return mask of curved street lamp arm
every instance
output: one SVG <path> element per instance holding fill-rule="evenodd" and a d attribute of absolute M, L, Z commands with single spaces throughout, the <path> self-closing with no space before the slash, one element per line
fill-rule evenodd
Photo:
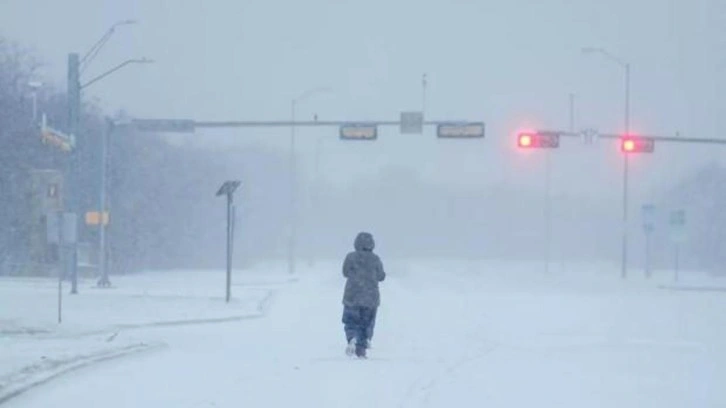
<path fill-rule="evenodd" d="M 143 59 L 130 59 L 122 63 L 100 75 L 90 80 L 86 84 L 81 85 L 81 89 L 84 89 L 97 82 L 105 78 L 126 66 L 126 65 L 138 63 L 152 63 L 153 61 L 144 57 Z"/>
<path fill-rule="evenodd" d="M 116 23 L 108 29 L 106 33 L 89 49 L 83 57 L 80 62 L 83 71 L 85 71 L 90 64 L 110 39 L 115 32 L 116 28 L 123 25 L 127 25 L 136 24 L 136 20 L 125 20 Z"/>

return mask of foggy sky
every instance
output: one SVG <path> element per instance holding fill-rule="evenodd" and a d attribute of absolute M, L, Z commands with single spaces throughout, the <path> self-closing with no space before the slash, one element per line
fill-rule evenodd
<path fill-rule="evenodd" d="M 200 120 L 227 119 L 288 119 L 291 99 L 318 85 L 332 88 L 333 92 L 316 95 L 300 104 L 298 117 L 329 119 L 396 119 L 400 111 L 421 108 L 421 74 L 428 73 L 427 118 L 481 120 L 488 124 L 485 141 L 437 141 L 431 131 L 422 136 L 399 135 L 395 129 L 381 131 L 381 140 L 371 145 L 340 143 L 335 130 L 299 130 L 301 162 L 312 171 L 316 138 L 321 138 L 320 176 L 343 183 L 358 175 L 376 173 L 383 166 L 395 164 L 417 169 L 422 176 L 443 183 L 465 184 L 474 188 L 503 184 L 541 190 L 545 156 L 539 152 L 523 154 L 514 148 L 513 134 L 524 127 L 568 128 L 568 93 L 576 94 L 576 127 L 593 127 L 613 133 L 623 128 L 623 69 L 597 56 L 582 56 L 582 46 L 602 46 L 632 64 L 632 129 L 649 134 L 672 134 L 679 130 L 686 137 L 720 137 L 719 130 L 726 128 L 723 97 L 726 86 L 726 4 L 718 0 L 581 0 L 446 1 L 234 0 L 200 1 L 3 0 L 0 4 L 0 35 L 32 47 L 46 60 L 45 73 L 63 90 L 67 52 L 85 52 L 114 21 L 137 18 L 139 25 L 120 28 L 86 74 L 87 79 L 128 58 L 147 57 L 157 60 L 154 65 L 132 66 L 93 86 L 83 97 L 100 98 L 110 113 L 121 108 L 138 117 L 188 117 Z M 554 193 L 583 194 L 617 202 L 622 178 L 619 154 L 611 141 L 587 148 L 576 140 L 565 140 L 553 160 Z M 642 201 L 698 165 L 724 158 L 721 148 L 656 146 L 656 155 L 634 159 L 633 195 Z M 267 143 L 287 149 L 289 129 L 270 130 L 201 131 L 193 137 L 196 143 Z"/>

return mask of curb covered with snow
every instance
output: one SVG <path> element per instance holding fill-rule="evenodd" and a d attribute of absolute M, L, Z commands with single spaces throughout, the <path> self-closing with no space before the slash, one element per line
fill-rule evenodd
<path fill-rule="evenodd" d="M 107 291 L 86 291 L 83 296 L 65 298 L 63 325 L 53 323 L 53 282 L 36 279 L 20 279 L 2 280 L 0 287 L 0 319 L 0 348 L 3 352 L 0 358 L 0 405 L 34 388 L 45 384 L 67 373 L 110 360 L 167 346 L 162 335 L 149 335 L 144 329 L 233 322 L 264 317 L 280 285 L 290 280 L 247 283 L 236 287 L 236 295 L 229 304 L 217 297 L 215 291 L 194 281 L 193 274 L 150 274 L 129 279 L 121 290 Z"/>
<path fill-rule="evenodd" d="M 705 292 L 726 292 L 726 287 L 722 286 L 716 286 L 694 285 L 684 285 L 675 284 L 671 285 L 662 285 L 658 287 L 661 289 L 675 291 Z"/>
<path fill-rule="evenodd" d="M 139 343 L 117 347 L 62 359 L 46 359 L 42 362 L 27 367 L 0 379 L 0 404 L 4 403 L 35 387 L 42 385 L 62 375 L 97 363 L 122 357 L 129 355 L 157 349 L 164 347 L 164 343 Z"/>

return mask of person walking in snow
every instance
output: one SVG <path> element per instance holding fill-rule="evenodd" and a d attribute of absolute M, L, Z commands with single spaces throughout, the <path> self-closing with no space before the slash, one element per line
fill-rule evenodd
<path fill-rule="evenodd" d="M 366 232 L 362 232 L 357 235 L 354 244 L 354 251 L 347 255 L 343 264 L 343 276 L 347 279 L 343 300 L 344 309 L 342 318 L 347 342 L 346 354 L 350 356 L 354 354 L 358 357 L 366 358 L 366 351 L 369 346 L 378 307 L 380 306 L 380 296 L 379 283 L 385 280 L 386 276 L 381 259 L 373 251 L 375 247 L 375 242 L 372 235 Z"/>

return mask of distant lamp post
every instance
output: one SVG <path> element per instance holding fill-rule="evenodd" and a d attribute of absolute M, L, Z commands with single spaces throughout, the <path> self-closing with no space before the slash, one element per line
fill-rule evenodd
<path fill-rule="evenodd" d="M 630 137 L 630 75 L 631 69 L 630 63 L 602 48 L 598 47 L 586 47 L 582 49 L 582 53 L 588 55 L 599 55 L 622 68 L 624 73 L 624 137 Z M 622 235 L 621 272 L 622 279 L 627 277 L 628 243 L 628 201 L 629 159 L 630 149 L 623 149 L 623 214 Z"/>
<path fill-rule="evenodd" d="M 296 149 L 296 117 L 298 105 L 312 96 L 318 94 L 332 92 L 332 89 L 328 87 L 316 87 L 308 90 L 299 95 L 298 97 L 291 100 L 291 129 L 289 155 L 290 200 L 289 205 L 289 226 L 288 247 L 287 251 L 288 255 L 288 270 L 290 274 L 294 274 L 296 269 L 297 231 L 298 227 L 297 210 Z"/>
<path fill-rule="evenodd" d="M 231 282 L 232 260 L 234 233 L 234 215 L 235 211 L 233 195 L 240 185 L 241 181 L 235 180 L 233 181 L 225 181 L 216 194 L 216 196 L 227 196 L 227 249 L 226 284 L 226 302 L 229 303 L 231 296 Z"/>

